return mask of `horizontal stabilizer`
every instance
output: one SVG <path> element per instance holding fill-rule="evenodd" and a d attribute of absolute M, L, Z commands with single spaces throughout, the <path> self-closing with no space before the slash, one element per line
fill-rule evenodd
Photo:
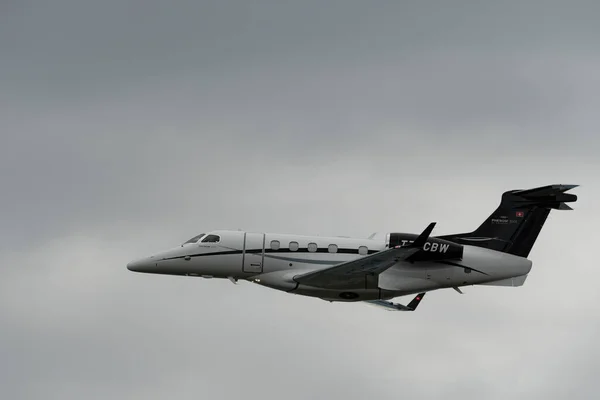
<path fill-rule="evenodd" d="M 579 186 L 577 185 L 549 185 L 547 186 L 524 190 L 515 190 L 511 192 L 515 205 L 521 207 L 530 207 L 534 206 L 562 210 L 572 210 L 572 208 L 566 205 L 567 202 L 575 202 L 577 199 L 577 195 L 566 193 L 565 192 Z"/>
<path fill-rule="evenodd" d="M 559 210 L 573 210 L 573 208 L 568 205 L 564 203 L 560 203 L 558 207 Z"/>
<path fill-rule="evenodd" d="M 516 193 L 522 196 L 550 196 L 554 195 L 558 193 L 563 193 L 579 186 L 580 185 L 573 185 L 556 184 L 550 185 L 529 189 L 514 190 L 513 193 Z"/>

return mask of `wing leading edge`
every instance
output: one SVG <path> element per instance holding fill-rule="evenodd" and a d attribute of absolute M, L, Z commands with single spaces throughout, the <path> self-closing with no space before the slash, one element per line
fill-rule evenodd
<path fill-rule="evenodd" d="M 380 274 L 398 262 L 406 259 L 423 248 L 436 223 L 434 221 L 425 229 L 413 243 L 407 246 L 399 246 L 351 261 L 339 264 L 329 268 L 312 272 L 294 277 L 295 281 L 302 284 L 315 287 L 328 288 L 352 287 L 354 285 L 364 285 L 366 279 L 370 276 L 375 276 Z"/>

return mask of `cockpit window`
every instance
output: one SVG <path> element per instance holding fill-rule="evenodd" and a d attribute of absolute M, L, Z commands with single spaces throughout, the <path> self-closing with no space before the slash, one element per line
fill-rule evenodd
<path fill-rule="evenodd" d="M 203 238 L 201 242 L 204 243 L 216 243 L 220 241 L 220 237 L 218 235 L 210 234 Z"/>
<path fill-rule="evenodd" d="M 182 244 L 186 244 L 195 243 L 206 234 L 204 233 L 197 235 Z"/>

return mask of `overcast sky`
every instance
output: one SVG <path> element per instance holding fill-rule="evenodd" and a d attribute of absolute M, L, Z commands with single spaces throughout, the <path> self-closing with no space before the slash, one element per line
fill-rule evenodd
<path fill-rule="evenodd" d="M 600 152 L 600 4 L 596 1 L 443 2 L 423 1 L 116 1 L 4 1 L 0 6 L 0 269 L 0 394 L 5 399 L 304 399 L 308 398 L 381 399 L 580 399 L 597 397 L 600 368 L 597 244 Z M 374 232 L 420 232 L 430 221 L 438 221 L 434 235 L 473 230 L 498 204 L 502 191 L 556 183 L 580 184 L 575 212 L 552 212 L 530 255 L 534 268 L 523 288 L 467 287 L 463 296 L 449 290 L 430 293 L 416 313 L 390 313 L 359 304 L 342 304 L 286 294 L 245 283 L 139 274 L 125 270 L 126 262 L 176 245 L 202 231 L 224 229 L 365 237 Z"/>

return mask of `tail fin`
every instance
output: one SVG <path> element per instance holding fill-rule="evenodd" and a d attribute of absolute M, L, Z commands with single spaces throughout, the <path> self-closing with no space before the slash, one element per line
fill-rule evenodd
<path fill-rule="evenodd" d="M 464 244 L 487 248 L 512 254 L 523 257 L 527 257 L 544 224 L 551 209 L 568 210 L 573 209 L 565 203 L 577 201 L 577 196 L 565 192 L 579 185 L 550 185 L 526 190 L 513 190 L 504 193 L 499 206 L 478 229 L 470 233 L 441 236 L 441 238 Z"/>

